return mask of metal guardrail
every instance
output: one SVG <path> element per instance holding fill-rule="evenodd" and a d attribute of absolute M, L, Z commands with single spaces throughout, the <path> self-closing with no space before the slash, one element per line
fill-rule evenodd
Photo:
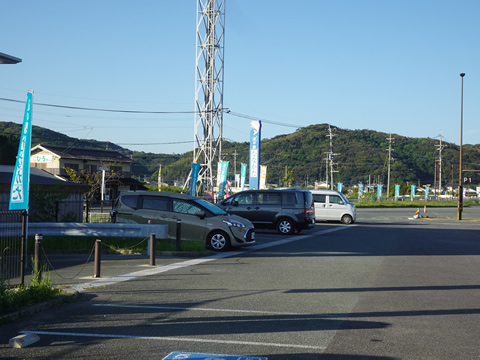
<path fill-rule="evenodd" d="M 167 238 L 168 232 L 168 225 L 142 224 L 129 224 L 107 223 L 28 223 L 28 236 L 33 236 L 36 234 L 41 234 L 44 236 L 84 236 L 133 237 L 148 237 L 151 233 L 155 233 L 157 238 L 162 239 Z M 18 231 L 21 235 L 21 224 L 11 224 L 12 231 Z"/>

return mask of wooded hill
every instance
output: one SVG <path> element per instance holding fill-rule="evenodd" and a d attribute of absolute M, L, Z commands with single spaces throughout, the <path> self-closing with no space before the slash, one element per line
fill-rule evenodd
<path fill-rule="evenodd" d="M 298 129 L 293 133 L 262 140 L 261 153 L 261 164 L 267 166 L 267 182 L 280 185 L 287 172 L 291 172 L 296 184 L 302 186 L 311 185 L 316 181 L 323 182 L 326 178 L 326 158 L 330 148 L 330 139 L 327 135 L 329 124 L 318 124 Z M 390 134 L 368 130 L 350 130 L 333 127 L 332 149 L 334 154 L 334 183 L 341 182 L 345 184 L 369 183 L 387 183 L 389 138 Z M 39 143 L 83 148 L 114 149 L 134 159 L 133 175 L 138 178 L 156 181 L 159 167 L 161 163 L 163 180 L 171 185 L 176 180 L 185 179 L 189 173 L 193 156 L 191 151 L 184 154 L 160 154 L 132 151 L 111 143 L 77 139 L 37 126 L 33 126 L 32 135 L 32 147 Z M 422 138 L 412 138 L 391 134 L 390 182 L 398 184 L 413 183 L 420 185 L 430 184 L 432 187 L 436 178 L 438 182 L 440 139 Z M 9 122 L 0 122 L 0 164 L 13 164 L 17 149 L 21 125 Z M 457 183 L 459 171 L 459 146 L 442 140 L 442 183 Z M 248 164 L 249 142 L 233 143 L 224 141 L 222 147 L 223 159 L 229 162 L 229 178 L 233 179 L 235 169 L 239 174 L 241 162 Z M 480 170 L 480 145 L 463 145 L 463 169 Z M 480 173 L 464 173 L 473 179 L 472 184 L 480 184 Z"/>

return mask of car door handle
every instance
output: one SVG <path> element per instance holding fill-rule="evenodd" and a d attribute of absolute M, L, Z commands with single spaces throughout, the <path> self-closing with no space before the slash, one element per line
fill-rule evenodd
<path fill-rule="evenodd" d="M 261 208 L 257 207 L 247 207 L 247 210 L 258 210 Z"/>

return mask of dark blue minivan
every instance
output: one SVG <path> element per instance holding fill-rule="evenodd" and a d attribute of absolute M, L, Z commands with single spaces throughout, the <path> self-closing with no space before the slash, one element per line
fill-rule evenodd
<path fill-rule="evenodd" d="M 216 204 L 228 213 L 238 215 L 251 221 L 256 228 L 266 227 L 269 228 L 276 228 L 279 233 L 284 234 L 292 234 L 301 232 L 304 229 L 310 229 L 315 227 L 315 216 L 313 198 L 311 191 L 295 188 L 290 189 L 280 189 L 250 190 L 237 193 Z"/>

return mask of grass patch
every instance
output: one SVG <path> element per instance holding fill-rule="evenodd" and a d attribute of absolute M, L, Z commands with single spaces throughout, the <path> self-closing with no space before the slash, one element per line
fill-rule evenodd
<path fill-rule="evenodd" d="M 428 201 L 422 200 L 413 200 L 415 201 L 407 200 L 399 201 L 391 200 L 378 200 L 365 199 L 353 202 L 357 208 L 423 208 L 424 206 L 431 207 L 458 207 L 458 201 L 438 201 L 432 200 Z M 464 207 L 478 205 L 478 200 L 465 200 L 464 203 Z"/>
<path fill-rule="evenodd" d="M 121 253 L 125 254 L 144 253 L 148 250 L 149 238 L 140 238 L 96 237 L 70 236 L 43 236 L 42 245 L 45 252 L 76 253 L 88 253 L 93 250 L 97 239 L 102 241 L 102 251 L 106 253 Z M 181 241 L 181 251 L 201 251 L 205 250 L 205 243 L 193 241 Z M 156 251 L 176 251 L 176 242 L 163 239 L 156 239 Z M 33 252 L 35 240 L 34 237 L 29 237 L 28 244 L 28 251 Z"/>
<path fill-rule="evenodd" d="M 43 301 L 60 294 L 62 290 L 55 288 L 51 280 L 46 266 L 40 269 L 34 264 L 33 269 L 33 274 L 29 286 L 21 285 L 15 288 L 11 288 L 8 283 L 9 282 L 0 277 L 0 313 L 7 313 L 22 307 Z"/>

